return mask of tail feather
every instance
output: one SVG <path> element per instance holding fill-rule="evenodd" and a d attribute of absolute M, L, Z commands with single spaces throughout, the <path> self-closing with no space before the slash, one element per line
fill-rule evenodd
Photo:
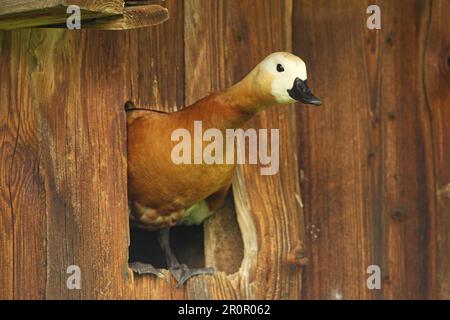
<path fill-rule="evenodd" d="M 128 100 L 125 104 L 125 111 L 129 111 L 135 109 L 136 109 L 136 107 L 134 103 L 135 102 L 129 101 Z"/>
<path fill-rule="evenodd" d="M 126 112 L 133 111 L 145 111 L 158 113 L 167 114 L 169 113 L 164 111 L 159 110 L 155 110 L 151 109 L 136 107 L 136 105 L 131 101 L 127 101 L 125 104 L 125 110 Z"/>

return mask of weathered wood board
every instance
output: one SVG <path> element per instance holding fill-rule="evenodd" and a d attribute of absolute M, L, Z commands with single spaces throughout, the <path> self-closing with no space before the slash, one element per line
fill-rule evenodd
<path fill-rule="evenodd" d="M 77 5 L 81 11 L 81 18 L 85 21 L 90 19 L 121 15 L 124 10 L 124 0 L 73 0 L 69 1 L 63 0 L 3 0 L 0 4 L 0 29 L 9 30 L 13 29 L 65 23 L 68 17 L 67 10 L 68 6 L 73 5 Z"/>
<path fill-rule="evenodd" d="M 115 14 L 119 14 L 122 12 L 124 5 L 124 0 L 49 0 L 2 0 L 0 7 L 0 15 L 17 14 L 22 14 L 20 13 L 35 11 L 62 6 L 66 7 L 70 5 L 76 5 L 85 10 L 100 12 L 107 12 Z"/>
<path fill-rule="evenodd" d="M 164 1 L 130 2 L 125 2 L 122 0 L 73 0 L 69 1 L 63 0 L 36 1 L 30 0 L 5 0 L 0 5 L 0 29 L 6 30 L 10 30 L 29 27 L 38 27 L 47 26 L 66 28 L 66 21 L 72 15 L 73 11 L 67 12 L 69 6 L 74 5 L 78 6 L 80 10 L 80 20 L 83 29 L 120 30 L 147 27 L 162 23 L 168 19 L 168 10 L 160 5 Z"/>
<path fill-rule="evenodd" d="M 448 24 L 443 15 L 450 1 L 375 1 L 381 8 L 382 30 L 370 30 L 365 28 L 367 1 L 331 1 L 295 1 L 294 6 L 294 24 L 300 32 L 294 35 L 294 51 L 304 56 L 312 69 L 311 84 L 324 100 L 324 110 L 302 109 L 300 116 L 301 155 L 300 167 L 306 173 L 303 185 L 306 219 L 309 228 L 308 255 L 312 260 L 304 275 L 304 298 L 340 299 L 364 298 L 393 299 L 448 298 L 450 248 L 448 222 L 449 207 L 445 189 L 449 182 L 449 169 L 448 112 L 449 72 Z M 382 290 L 368 290 L 366 286 L 368 265 L 380 265 L 382 274 Z"/>
<path fill-rule="evenodd" d="M 430 230 L 428 252 L 433 267 L 431 276 L 433 293 L 433 297 L 443 299 L 450 299 L 450 20 L 447 13 L 450 12 L 450 1 L 439 0 L 433 2 L 430 8 L 423 71 L 421 75 L 424 86 L 426 107 L 423 111 L 425 120 L 424 126 L 431 136 L 429 144 L 426 149 L 427 154 L 433 162 L 429 163 L 429 198 L 431 203 L 430 208 Z"/>

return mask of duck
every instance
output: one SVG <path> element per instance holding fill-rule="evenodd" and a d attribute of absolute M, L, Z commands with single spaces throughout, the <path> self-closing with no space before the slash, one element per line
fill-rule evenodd
<path fill-rule="evenodd" d="M 131 224 L 150 231 L 158 231 L 158 241 L 166 260 L 168 269 L 177 281 L 177 286 L 184 284 L 188 279 L 196 275 L 215 273 L 212 267 L 191 269 L 185 264 L 179 262 L 170 246 L 170 228 L 182 225 L 197 225 L 202 223 L 221 206 L 229 190 L 236 167 L 236 163 L 190 164 L 174 162 L 172 156 L 176 143 L 173 139 L 173 132 L 181 128 L 194 133 L 194 122 L 201 121 L 204 130 L 215 129 L 225 133 L 227 129 L 242 128 L 252 117 L 270 107 L 280 105 L 287 105 L 298 102 L 319 107 L 322 103 L 311 91 L 308 86 L 306 64 L 300 57 L 288 52 L 275 52 L 265 58 L 241 80 L 227 89 L 212 93 L 194 103 L 175 112 L 170 113 L 136 107 L 132 101 L 127 101 L 125 105 L 127 128 L 128 195 Z M 165 275 L 150 264 L 133 261 L 130 265 L 131 270 L 139 275 L 152 274 L 160 277 Z"/>

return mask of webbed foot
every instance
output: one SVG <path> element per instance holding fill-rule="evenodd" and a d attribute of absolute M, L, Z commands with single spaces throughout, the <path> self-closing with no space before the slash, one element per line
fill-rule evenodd
<path fill-rule="evenodd" d="M 190 269 L 187 265 L 183 264 L 173 266 L 169 268 L 169 270 L 175 278 L 177 280 L 177 284 L 176 287 L 178 287 L 182 285 L 190 278 L 197 275 L 209 274 L 210 275 L 214 274 L 214 269 L 210 267 L 202 268 L 196 268 Z"/>

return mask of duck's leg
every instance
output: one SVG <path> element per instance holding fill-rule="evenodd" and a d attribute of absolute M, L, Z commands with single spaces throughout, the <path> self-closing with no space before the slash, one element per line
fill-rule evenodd
<path fill-rule="evenodd" d="M 132 271 L 140 275 L 145 274 L 152 274 L 158 277 L 163 278 L 166 276 L 160 271 L 153 266 L 154 265 L 138 262 L 131 262 L 133 263 L 129 263 L 129 266 Z"/>
<path fill-rule="evenodd" d="M 213 274 L 215 269 L 211 268 L 202 268 L 190 269 L 186 264 L 180 264 L 178 260 L 173 253 L 170 246 L 170 240 L 169 229 L 162 229 L 159 234 L 159 241 L 167 262 L 169 270 L 177 281 L 177 287 L 183 284 L 191 277 L 196 275 L 207 274 Z"/>

